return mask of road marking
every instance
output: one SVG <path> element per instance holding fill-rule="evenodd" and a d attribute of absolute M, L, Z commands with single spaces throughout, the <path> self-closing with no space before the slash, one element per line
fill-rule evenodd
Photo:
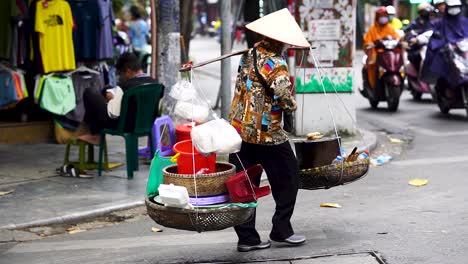
<path fill-rule="evenodd" d="M 78 240 L 54 242 L 30 242 L 17 245 L 8 250 L 5 254 L 13 254 L 30 253 L 74 250 L 105 249 L 118 249 L 129 248 L 152 247 L 156 248 L 161 246 L 168 247 L 198 245 L 232 244 L 234 247 L 238 241 L 234 232 L 211 232 L 202 234 L 194 233 L 188 234 L 186 233 L 174 235 L 158 235 L 135 237 L 126 238 Z M 312 237 L 308 237 L 308 239 L 326 239 L 326 233 L 317 230 Z M 270 231 L 259 231 L 260 237 L 268 237 Z"/>
<path fill-rule="evenodd" d="M 434 158 L 415 159 L 411 160 L 406 160 L 396 161 L 392 162 L 393 165 L 402 166 L 413 166 L 428 165 L 447 164 L 452 163 L 467 162 L 468 160 L 468 156 L 453 156 L 455 157 Z"/>
<path fill-rule="evenodd" d="M 468 135 L 468 130 L 458 131 L 452 131 L 444 132 L 425 128 L 417 126 L 411 126 L 409 123 L 397 120 L 386 119 L 384 122 L 386 125 L 390 125 L 392 127 L 404 129 L 405 128 L 412 130 L 414 133 L 428 136 L 437 137 L 444 137 L 463 136 Z M 375 126 L 380 127 L 382 126 L 382 120 L 381 120 L 370 115 L 366 115 L 367 122 Z"/>
<path fill-rule="evenodd" d="M 434 130 L 424 128 L 420 127 L 412 126 L 414 127 L 409 127 L 416 133 L 425 135 L 430 136 L 439 137 L 443 137 L 458 136 L 468 135 L 468 130 L 462 131 L 442 132 Z"/>

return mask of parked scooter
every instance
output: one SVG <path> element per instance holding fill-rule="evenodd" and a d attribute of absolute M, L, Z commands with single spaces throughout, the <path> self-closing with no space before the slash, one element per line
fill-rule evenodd
<path fill-rule="evenodd" d="M 410 32 L 407 34 L 413 34 L 417 42 L 412 44 L 409 44 L 409 48 L 407 52 L 408 56 L 408 60 L 405 66 L 405 73 L 407 77 L 408 86 L 408 90 L 412 93 L 413 99 L 417 101 L 421 100 L 422 95 L 426 93 L 430 93 L 430 88 L 428 83 L 422 80 L 421 75 L 422 64 L 423 64 L 425 58 L 427 47 L 427 37 L 418 37 L 414 32 Z M 410 54 L 414 54 L 416 51 L 419 56 L 420 60 L 412 58 Z M 432 31 L 428 31 L 420 35 L 432 34 Z"/>
<path fill-rule="evenodd" d="M 380 101 L 386 101 L 388 105 L 388 109 L 393 112 L 398 109 L 399 99 L 402 92 L 404 75 L 403 58 L 401 51 L 401 43 L 398 39 L 387 38 L 385 39 L 378 40 L 368 49 L 373 48 L 377 49 L 377 59 L 378 71 L 376 75 L 376 84 L 374 88 L 371 88 L 368 82 L 364 79 L 363 91 L 361 91 L 362 95 L 368 99 L 372 108 L 376 109 Z M 364 61 L 367 61 L 367 56 L 365 56 Z M 362 77 L 367 79 L 367 75 Z"/>
<path fill-rule="evenodd" d="M 465 39 L 459 42 L 448 44 L 445 48 L 445 59 L 447 64 L 450 68 L 451 76 L 440 76 L 435 86 L 431 91 L 434 101 L 436 101 L 442 114 L 448 114 L 451 109 L 466 109 L 467 114 L 468 116 L 468 39 Z"/>

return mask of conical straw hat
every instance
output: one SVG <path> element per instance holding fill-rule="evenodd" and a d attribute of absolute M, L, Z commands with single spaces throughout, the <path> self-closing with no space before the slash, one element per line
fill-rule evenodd
<path fill-rule="evenodd" d="M 246 25 L 246 28 L 257 33 L 272 39 L 288 44 L 295 46 L 302 47 L 310 47 L 309 43 L 306 39 L 301 29 L 291 14 L 288 10 L 285 8 L 278 11 L 269 14 L 250 23 Z"/>

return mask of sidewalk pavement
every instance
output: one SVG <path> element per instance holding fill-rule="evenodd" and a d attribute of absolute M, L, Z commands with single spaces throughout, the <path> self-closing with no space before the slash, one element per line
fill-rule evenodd
<path fill-rule="evenodd" d="M 61 165 L 64 157 L 65 145 L 51 144 L 21 145 L 0 145 L 0 151 L 2 157 L 0 169 L 0 192 L 13 191 L 9 194 L 0 196 L 0 207 L 2 211 L 0 221 L 0 230 L 11 229 L 17 229 L 75 221 L 106 214 L 115 211 L 143 205 L 149 168 L 149 160 L 140 159 L 139 171 L 135 173 L 133 180 L 127 180 L 125 164 L 125 146 L 122 138 L 116 137 L 107 137 L 110 162 L 123 162 L 124 165 L 108 172 L 103 172 L 103 176 L 98 177 L 96 170 L 87 172 L 96 177 L 88 179 L 57 176 L 55 169 Z M 374 149 L 376 145 L 376 134 L 362 129 L 362 137 L 348 138 L 343 138 L 343 147 L 347 150 L 357 146 L 361 149 Z M 77 149 L 72 149 L 72 155 L 71 160 L 77 159 Z M 140 146 L 146 145 L 146 138 L 140 138 Z"/>

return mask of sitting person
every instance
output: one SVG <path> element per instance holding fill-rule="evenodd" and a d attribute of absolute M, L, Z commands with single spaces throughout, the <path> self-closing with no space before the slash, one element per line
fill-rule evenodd
<path fill-rule="evenodd" d="M 99 133 L 106 128 L 113 129 L 117 126 L 120 114 L 120 107 L 123 95 L 126 91 L 142 84 L 157 82 L 146 74 L 145 74 L 141 68 L 140 64 L 136 55 L 132 53 L 124 53 L 119 58 L 115 66 L 119 77 L 119 86 L 106 90 L 105 96 L 92 89 L 87 89 L 84 94 L 84 101 L 86 114 L 84 120 L 89 126 L 91 134 L 81 136 L 78 138 L 92 144 L 99 144 Z M 125 130 L 131 131 L 134 127 L 135 118 L 129 118 L 126 122 Z M 127 110 L 130 117 L 133 117 L 136 110 L 134 104 L 133 106 L 130 100 L 130 104 Z"/>

